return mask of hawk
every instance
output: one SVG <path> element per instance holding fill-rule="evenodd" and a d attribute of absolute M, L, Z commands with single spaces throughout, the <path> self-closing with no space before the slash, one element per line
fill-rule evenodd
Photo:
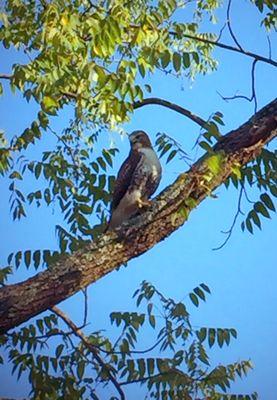
<path fill-rule="evenodd" d="M 149 205 L 149 198 L 156 190 L 160 182 L 162 169 L 158 158 L 151 144 L 149 137 L 144 131 L 138 130 L 129 135 L 129 138 L 131 147 L 129 155 L 120 168 L 115 184 L 111 206 L 111 216 L 108 229 L 114 229 L 133 216 L 143 207 Z"/>

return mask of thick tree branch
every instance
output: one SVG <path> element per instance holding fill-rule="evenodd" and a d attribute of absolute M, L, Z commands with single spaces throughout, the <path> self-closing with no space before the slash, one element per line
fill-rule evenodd
<path fill-rule="evenodd" d="M 114 377 L 108 368 L 105 368 L 106 367 L 105 363 L 99 355 L 97 349 L 92 345 L 84 334 L 66 314 L 56 306 L 53 306 L 51 309 L 55 314 L 63 320 L 68 327 L 72 329 L 73 333 L 81 340 L 84 345 L 92 354 L 95 359 L 102 368 L 104 368 L 108 375 L 109 376 L 109 380 L 113 383 L 119 394 L 121 400 L 125 400 L 125 396 L 119 384 Z"/>
<path fill-rule="evenodd" d="M 258 155 L 264 145 L 277 136 L 277 99 L 269 104 L 252 117 L 249 121 L 237 129 L 222 137 L 215 146 L 212 153 L 208 153 L 199 159 L 188 172 L 181 174 L 176 181 L 155 198 L 147 211 L 116 230 L 104 234 L 96 241 L 77 251 L 71 255 L 63 256 L 46 270 L 23 282 L 6 286 L 0 290 L 0 333 L 4 333 L 53 306 L 94 282 L 129 260 L 142 254 L 167 237 L 185 223 L 191 211 L 232 174 L 233 168 L 247 163 Z M 219 166 L 216 170 L 211 166 L 215 164 Z"/>
<path fill-rule="evenodd" d="M 187 117 L 199 125 L 204 128 L 208 128 L 208 123 L 198 116 L 194 114 L 190 111 L 174 103 L 172 103 L 163 99 L 157 98 L 148 98 L 141 101 L 139 101 L 135 102 L 133 108 L 137 109 L 146 105 L 156 105 L 163 106 L 170 109 L 175 111 Z"/>

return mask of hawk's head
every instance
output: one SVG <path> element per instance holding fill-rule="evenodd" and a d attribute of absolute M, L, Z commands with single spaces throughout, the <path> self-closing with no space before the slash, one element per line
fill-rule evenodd
<path fill-rule="evenodd" d="M 129 139 L 131 144 L 132 150 L 136 150 L 140 148 L 152 148 L 152 146 L 150 140 L 148 136 L 144 131 L 139 130 L 133 132 L 129 135 Z"/>

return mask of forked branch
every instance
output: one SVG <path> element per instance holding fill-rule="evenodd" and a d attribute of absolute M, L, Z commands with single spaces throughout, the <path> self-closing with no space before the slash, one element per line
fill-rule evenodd
<path fill-rule="evenodd" d="M 125 400 L 125 397 L 124 393 L 119 384 L 114 377 L 109 369 L 107 368 L 105 363 L 99 355 L 97 349 L 92 345 L 84 334 L 66 314 L 56 306 L 53 306 L 51 309 L 57 316 L 61 318 L 64 322 L 72 331 L 82 342 L 84 345 L 91 353 L 95 359 L 102 368 L 105 368 L 105 371 L 108 375 L 109 379 L 113 384 L 118 392 L 121 400 Z"/>

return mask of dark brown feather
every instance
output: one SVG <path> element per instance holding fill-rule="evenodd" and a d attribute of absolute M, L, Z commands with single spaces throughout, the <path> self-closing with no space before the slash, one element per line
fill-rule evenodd
<path fill-rule="evenodd" d="M 122 165 L 118 173 L 117 178 L 115 184 L 113 195 L 113 199 L 111 205 L 111 212 L 117 207 L 129 188 L 133 177 L 133 174 L 142 156 L 142 154 L 137 151 L 130 151 L 129 155 Z"/>

